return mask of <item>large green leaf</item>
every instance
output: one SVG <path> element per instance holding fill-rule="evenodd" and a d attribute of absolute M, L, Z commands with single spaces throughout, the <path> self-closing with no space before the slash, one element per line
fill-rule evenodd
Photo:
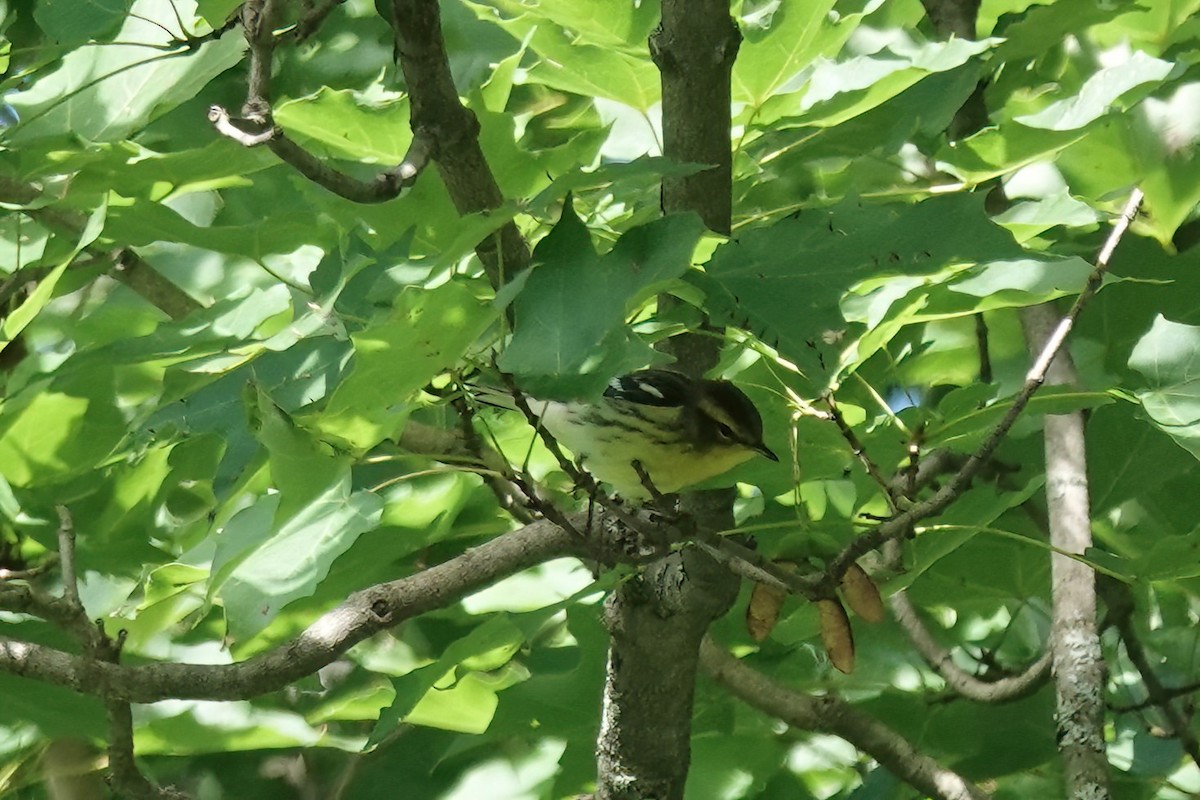
<path fill-rule="evenodd" d="M 758 8 L 751 19 L 742 21 L 744 37 L 732 73 L 733 100 L 746 102 L 757 108 L 776 92 L 783 88 L 817 57 L 833 55 L 855 27 L 856 19 L 843 17 L 836 22 L 830 22 L 830 11 L 836 3 L 832 0 L 799 4 L 777 3 Z"/>
<path fill-rule="evenodd" d="M 469 675 L 462 675 L 444 688 L 435 688 L 449 673 L 467 662 L 473 662 L 467 669 L 493 669 L 505 663 L 524 642 L 525 636 L 504 614 L 498 614 L 448 646 L 437 660 L 392 681 L 395 697 L 391 705 L 382 712 L 367 746 L 372 746 L 388 735 L 401 723 L 410 719 L 418 710 L 423 699 L 433 693 L 444 694 Z M 464 720 L 454 727 L 453 712 L 437 726 L 463 730 L 466 718 L 476 716 L 469 713 L 469 705 L 460 709 L 459 718 Z M 485 715 L 484 729 L 494 709 L 494 699 Z M 421 724 L 428 724 L 436 720 L 427 718 Z M 475 723 L 470 723 L 466 729 L 476 729 Z M 475 695 L 476 704 L 483 697 Z M 430 716 L 431 709 L 426 708 L 426 716 Z"/>
<path fill-rule="evenodd" d="M 1058 0 L 1052 3 L 1032 5 L 1011 23 L 996 31 L 996 35 L 1002 35 L 1006 40 L 997 47 L 994 55 L 997 60 L 1007 62 L 1040 57 L 1060 45 L 1066 37 L 1075 35 L 1090 25 L 1107 21 L 1128 12 L 1128 7 L 1120 3 L 1108 4 L 1095 3 L 1090 0 Z"/>
<path fill-rule="evenodd" d="M 694 215 L 668 217 L 633 229 L 622 236 L 608 254 L 597 255 L 587 231 L 569 204 L 557 226 L 536 248 L 533 268 L 513 304 L 515 321 L 513 338 L 499 359 L 500 367 L 523 378 L 530 390 L 571 394 L 597 392 L 614 372 L 614 352 L 625 351 L 645 360 L 646 353 L 628 349 L 624 331 L 625 316 L 630 304 L 646 297 L 687 272 L 704 227 Z M 626 369 L 639 364 L 617 361 Z"/>
<path fill-rule="evenodd" d="M 180 44 L 170 53 L 161 50 L 172 42 L 172 32 L 181 33 L 171 4 L 152 0 L 135 0 L 125 21 L 114 37 L 117 43 L 77 49 L 66 56 L 58 70 L 6 99 L 23 120 L 6 138 L 14 142 L 26 142 L 68 131 L 92 141 L 114 141 L 125 137 L 145 126 L 149 121 L 195 96 L 209 81 L 241 60 L 246 44 L 239 32 L 228 33 L 217 41 L 208 41 L 193 49 Z"/>
<path fill-rule="evenodd" d="M 1137 344 L 1130 357 L 1129 366 L 1145 376 L 1148 387 L 1137 394 L 1146 412 L 1156 425 L 1196 457 L 1200 458 L 1200 327 L 1174 323 L 1158 315 L 1150 329 Z"/>
<path fill-rule="evenodd" d="M 3 421 L 0 425 L 0 471 L 13 486 L 22 486 L 65 479 L 94 467 L 109 455 L 125 435 L 125 420 L 112 403 L 112 396 L 104 396 L 102 391 L 96 395 L 90 396 L 52 391 L 28 391 L 3 403 Z"/>
<path fill-rule="evenodd" d="M 15 339 L 52 298 L 57 284 L 62 275 L 78 254 L 98 237 L 105 221 L 107 208 L 105 204 L 100 204 L 89 218 L 76 242 L 72 246 L 69 254 L 47 274 L 18 306 L 5 314 L 0 329 L 0 352 Z"/>
<path fill-rule="evenodd" d="M 159 754 L 175 756 L 194 754 L 265 750 L 293 747 L 338 747 L 354 753 L 361 744 L 361 738 L 341 737 L 307 724 L 304 718 L 292 711 L 259 707 L 247 702 L 228 702 L 217 705 L 198 702 L 177 702 L 155 706 L 140 716 L 135 738 L 135 745 L 139 753 L 147 755 Z"/>
<path fill-rule="evenodd" d="M 849 199 L 829 209 L 806 210 L 764 229 L 749 230 L 718 250 L 706 272 L 724 294 L 725 318 L 735 322 L 741 321 L 779 345 L 784 354 L 810 371 L 810 379 L 820 382 L 820 373 L 832 367 L 835 359 L 826 343 L 847 325 L 837 309 L 846 291 L 871 275 L 928 275 L 949 266 L 980 264 L 1021 254 L 1009 235 L 986 218 L 980 197 L 960 195 L 930 199 L 914 204 L 875 205 Z"/>
<path fill-rule="evenodd" d="M 371 97 L 352 91 L 336 91 L 324 87 L 313 95 L 281 103 L 274 109 L 274 120 L 293 138 L 307 148 L 328 157 L 350 159 L 365 163 L 391 165 L 399 163 L 404 157 L 412 138 L 409 122 L 409 104 L 407 96 L 393 94 Z"/>
<path fill-rule="evenodd" d="M 604 46 L 621 45 L 642 48 L 658 20 L 658 3 L 652 0 L 632 4 L 616 0 L 597 0 L 591 3 L 582 4 L 569 0 L 548 0 L 532 5 L 516 0 L 493 0 L 492 5 L 514 15 L 528 15 L 553 24 L 572 32 L 579 41 Z"/>
<path fill-rule="evenodd" d="M 303 244 L 329 245 L 334 237 L 330 228 L 310 212 L 273 220 L 265 224 L 261 222 L 234 226 L 202 226 L 191 221 L 173 209 L 160 203 L 139 199 L 111 206 L 105 228 L 105 235 L 140 247 L 159 242 L 173 242 L 192 245 L 208 250 L 260 259 L 267 255 L 292 252 Z"/>
<path fill-rule="evenodd" d="M 854 56 L 844 61 L 827 61 L 817 64 L 801 91 L 775 95 L 764 104 L 755 121 L 763 125 L 782 122 L 789 125 L 834 126 L 874 108 L 905 91 L 930 75 L 957 69 L 995 44 L 995 40 L 971 41 L 956 38 L 945 42 L 923 42 L 899 35 L 876 52 Z"/>
<path fill-rule="evenodd" d="M 270 536 L 243 555 L 219 587 L 218 594 L 224 607 L 230 636 L 236 640 L 244 640 L 264 629 L 288 603 L 310 595 L 327 574 L 333 561 L 350 547 L 358 536 L 371 529 L 378 523 L 382 507 L 382 500 L 374 492 L 351 492 L 347 472 L 346 479 L 330 486 L 271 532 Z"/>
<path fill-rule="evenodd" d="M 588 97 L 604 97 L 646 113 L 659 99 L 660 91 L 658 73 L 650 62 L 645 37 L 628 41 L 634 30 L 644 30 L 648 4 L 640 6 L 606 0 L 578 9 L 567 8 L 569 3 L 558 2 L 535 6 L 509 2 L 503 3 L 521 15 L 497 20 L 494 8 L 480 4 L 468 3 L 481 18 L 493 21 L 542 59 L 527 72 L 527 80 Z M 569 31 L 560 26 L 558 19 L 581 28 Z M 575 30 L 585 33 L 581 38 Z"/>
<path fill-rule="evenodd" d="M 132 4 L 132 0 L 89 0 L 83 3 L 72 0 L 44 0 L 34 7 L 34 18 L 49 38 L 61 45 L 75 46 L 90 40 L 103 40 L 121 23 Z"/>
<path fill-rule="evenodd" d="M 354 357 L 349 374 L 333 393 L 324 412 L 310 421 L 316 429 L 338 441 L 356 448 L 368 448 L 394 433 L 407 417 L 413 394 L 437 374 L 453 367 L 459 357 L 495 318 L 495 312 L 475 296 L 461 283 L 454 281 L 432 290 L 409 289 L 401 293 L 389 318 L 380 324 L 370 326 L 353 335 Z"/>

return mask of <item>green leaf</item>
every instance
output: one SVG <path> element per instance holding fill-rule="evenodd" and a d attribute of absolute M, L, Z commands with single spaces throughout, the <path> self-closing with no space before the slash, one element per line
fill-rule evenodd
<path fill-rule="evenodd" d="M 311 595 L 327 574 L 334 560 L 351 546 L 359 535 L 374 528 L 378 524 L 383 504 L 380 496 L 368 491 L 350 492 L 348 470 L 346 480 L 328 489 L 286 520 L 264 541 L 243 557 L 217 591 L 225 610 L 229 633 L 235 640 L 243 641 L 263 630 L 289 602 Z"/>
<path fill-rule="evenodd" d="M 1051 3 L 1034 5 L 1025 10 L 1016 21 L 995 32 L 1006 39 L 995 49 L 994 58 L 1001 62 L 1010 62 L 1041 57 L 1059 46 L 1066 37 L 1076 35 L 1090 26 L 1110 20 L 1129 12 L 1128 7 L 1119 3 L 1109 4 L 1096 3 L 1091 0 L 1057 0 Z"/>
<path fill-rule="evenodd" d="M 724 317 L 736 324 L 748 322 L 751 329 L 767 336 L 786 356 L 802 366 L 813 381 L 834 362 L 832 353 L 822 356 L 822 339 L 842 330 L 846 324 L 837 308 L 844 294 L 855 284 L 873 275 L 920 275 L 933 273 L 949 265 L 975 264 L 1021 254 L 1009 235 L 986 218 L 979 197 L 962 195 L 932 198 L 919 203 L 876 205 L 849 199 L 829 209 L 806 210 L 773 225 L 749 231 L 719 249 L 706 270 L 724 293 Z M 710 302 L 722 302 L 722 298 L 710 298 Z"/>
<path fill-rule="evenodd" d="M 1158 84 L 1170 75 L 1176 64 L 1151 57 L 1137 50 L 1126 63 L 1101 70 L 1088 78 L 1077 95 L 1053 102 L 1039 112 L 1016 117 L 1015 121 L 1030 127 L 1059 131 L 1075 130 L 1088 124 L 1106 114 L 1121 97 L 1136 88 L 1148 84 Z"/>
<path fill-rule="evenodd" d="M 41 735 L 48 738 L 56 738 L 72 736 L 103 737 L 105 729 L 103 705 L 96 698 L 83 696 L 59 687 L 3 673 L 0 677 L 0 690 L 7 700 L 0 708 L 0 721 L 10 725 L 34 725 Z M 6 626 L 8 635 L 17 635 L 19 629 Z"/>
<path fill-rule="evenodd" d="M 900 35 L 878 53 L 854 56 L 843 61 L 829 61 L 817 64 L 807 82 L 805 91 L 776 95 L 764 103 L 757 122 L 764 125 L 782 120 L 791 125 L 833 126 L 854 118 L 900 94 L 930 75 L 957 69 L 995 44 L 997 40 L 968 41 L 964 39 L 951 39 L 945 42 L 922 42 Z"/>
<path fill-rule="evenodd" d="M 219 713 L 213 714 L 210 705 L 200 702 L 177 701 L 155 706 L 139 716 L 134 745 L 140 753 L 179 756 L 212 753 L 217 754 L 244 751 L 267 751 L 286 748 L 317 748 L 323 746 L 336 747 L 351 752 L 358 751 L 362 739 L 339 736 L 309 725 L 298 713 L 269 708 L 261 708 L 244 701 L 221 703 Z"/>
<path fill-rule="evenodd" d="M 465 636 L 451 643 L 437 660 L 392 681 L 395 697 L 393 703 L 383 711 L 368 741 L 368 749 L 378 745 L 402 722 L 408 721 L 424 698 L 445 693 L 447 689 L 434 689 L 447 674 L 465 662 L 486 657 L 496 667 L 508 661 L 525 639 L 519 628 L 505 614 L 497 614 Z M 433 724 L 437 727 L 482 732 L 478 725 L 478 715 L 471 711 L 471 702 L 459 704 L 464 698 L 452 698 L 440 708 L 427 707 L 422 719 L 416 720 L 417 724 Z M 487 695 L 471 691 L 471 700 L 486 702 Z M 489 722 L 495 702 L 493 697 L 485 717 Z"/>
<path fill-rule="evenodd" d="M 1165 244 L 1170 241 L 1181 224 L 1191 216 L 1200 198 L 1200 165 L 1194 157 L 1195 148 L 1200 141 L 1200 117 L 1192 113 L 1200 97 L 1200 81 L 1182 84 L 1174 93 L 1164 98 L 1148 97 L 1139 105 L 1137 122 L 1128 121 L 1132 168 L 1143 176 L 1140 185 L 1146 196 L 1147 220 L 1159 240 Z"/>
<path fill-rule="evenodd" d="M 614 374 L 605 367 L 611 367 L 616 353 L 633 344 L 625 336 L 624 325 L 627 309 L 688 271 L 695 248 L 705 228 L 694 215 L 671 216 L 625 232 L 608 254 L 597 256 L 586 229 L 569 204 L 564 207 L 562 219 L 535 250 L 533 271 L 513 304 L 515 320 L 513 338 L 498 360 L 500 368 L 539 383 L 526 386 L 532 391 L 555 391 L 548 378 L 577 379 L 558 382 L 558 391 L 594 393 Z"/>
<path fill-rule="evenodd" d="M 359 449 L 368 448 L 388 437 L 402 425 L 409 411 L 412 395 L 437 374 L 452 367 L 467 348 L 495 318 L 495 311 L 478 299 L 461 283 L 453 281 L 433 290 L 408 289 L 400 293 L 394 310 L 386 322 L 368 327 L 352 336 L 355 354 L 350 372 L 333 393 L 325 411 L 308 423 L 324 434 Z"/>
<path fill-rule="evenodd" d="M 582 4 L 569 0 L 544 0 L 532 6 L 519 0 L 496 0 L 491 4 L 514 15 L 528 15 L 570 31 L 579 41 L 604 46 L 621 45 L 635 47 L 644 47 L 646 40 L 657 23 L 659 15 L 656 3 L 627 3 L 622 0 L 603 0 Z"/>
<path fill-rule="evenodd" d="M 326 245 L 333 240 L 333 232 L 330 226 L 311 212 L 243 225 L 205 226 L 195 224 L 171 208 L 159 203 L 139 199 L 124 204 L 111 206 L 104 234 L 140 247 L 160 242 L 173 242 L 191 245 L 216 252 L 240 255 L 259 260 L 268 255 L 293 252 L 302 244 Z"/>
<path fill-rule="evenodd" d="M 1200 577 L 1200 530 L 1194 530 L 1186 534 L 1158 538 L 1151 544 L 1148 550 L 1130 566 L 1131 573 L 1139 579 L 1150 581 L 1170 581 L 1188 578 Z"/>
<path fill-rule="evenodd" d="M 109 455 L 125 435 L 125 420 L 113 405 L 110 398 L 81 396 L 53 391 L 27 392 L 5 401 L 0 429 L 0 471 L 13 486 L 28 486 L 35 483 L 59 481 L 89 470 Z"/>
<path fill-rule="evenodd" d="M 1087 227 L 1100 223 L 1100 215 L 1085 203 L 1071 196 L 1065 189 L 1035 201 L 1019 202 L 992 219 L 1011 231 L 1019 242 L 1024 242 L 1056 226 L 1077 227 Z"/>
<path fill-rule="evenodd" d="M 1160 315 L 1155 318 L 1151 328 L 1136 345 L 1129 359 L 1129 366 L 1145 377 L 1148 387 L 1136 395 L 1144 409 L 1154 423 L 1194 456 L 1200 458 L 1200 327 L 1171 322 Z"/>
<path fill-rule="evenodd" d="M 945 421 L 940 425 L 931 427 L 927 441 L 934 445 L 948 446 L 963 452 L 970 452 L 977 448 L 985 437 L 1007 412 L 1011 405 L 1011 400 L 1002 400 L 980 407 L 972 403 L 964 404 L 949 395 L 940 408 L 945 414 Z M 1085 409 L 1095 408 L 1113 402 L 1113 397 L 1103 392 L 1084 392 L 1061 386 L 1048 386 L 1042 388 L 1029 402 L 1025 414 L 1066 414 Z M 956 406 L 970 405 L 957 414 L 952 410 Z M 962 391 L 969 397 L 972 393 L 969 387 Z"/>
<path fill-rule="evenodd" d="M 54 176 L 65 169 L 78 169 L 71 183 L 72 191 L 103 194 L 111 190 L 123 196 L 159 200 L 174 192 L 202 191 L 250 185 L 250 175 L 279 165 L 278 159 L 265 148 L 248 148 L 222 136 L 197 147 L 173 152 L 160 152 L 133 142 L 125 141 L 92 145 L 85 151 L 73 151 L 58 139 L 50 139 L 22 149 L 22 154 L 28 158 L 22 163 L 23 171 L 29 178 Z"/>
<path fill-rule="evenodd" d="M 816 58 L 834 54 L 856 26 L 843 17 L 837 24 L 828 21 L 836 0 L 821 0 L 817 2 L 797 4 L 780 3 L 771 7 L 770 13 L 756 17 L 756 24 L 743 26 L 744 40 L 739 49 L 732 73 L 733 99 L 758 107 L 783 87 Z"/>
<path fill-rule="evenodd" d="M 978 185 L 996 177 L 1048 159 L 1086 137 L 1082 131 L 1054 131 L 1030 128 L 1016 123 L 1001 122 L 960 140 L 942 146 L 937 153 L 937 159 L 949 172 L 972 185 Z"/>
<path fill-rule="evenodd" d="M 136 0 L 114 40 L 121 42 L 99 47 L 85 47 L 66 54 L 58 71 L 5 98 L 23 120 L 8 136 L 10 141 L 23 143 L 68 132 L 90 141 L 114 141 L 127 137 L 167 111 L 194 97 L 210 80 L 239 62 L 246 47 L 244 37 L 230 34 L 192 49 L 179 45 L 169 54 L 145 45 L 167 46 L 173 42 L 170 31 L 179 29 L 171 4 L 153 0 Z"/>
<path fill-rule="evenodd" d="M 272 479 L 282 498 L 275 519 L 281 523 L 305 508 L 313 501 L 347 479 L 352 461 L 348 456 L 335 455 L 307 432 L 300 429 L 260 388 L 257 392 L 257 409 L 260 422 L 258 437 L 267 448 Z"/>
<path fill-rule="evenodd" d="M 611 23 L 622 24 L 622 20 L 632 20 L 631 13 L 643 18 L 650 6 L 604 0 L 603 3 L 587 4 L 578 10 L 570 10 L 561 2 L 531 6 L 510 2 L 503 2 L 521 16 L 496 21 L 494 8 L 480 4 L 468 3 L 482 19 L 490 19 L 541 58 L 527 73 L 526 80 L 587 97 L 604 97 L 646 113 L 659 99 L 660 89 L 658 73 L 649 59 L 645 36 L 633 43 L 613 41 L 630 33 L 628 26 L 624 31 L 608 27 Z M 583 24 L 584 28 L 569 32 L 544 14 L 559 16 L 560 11 L 573 26 Z M 576 31 L 592 34 L 581 39 Z M 603 33 L 607 28 L 614 36 Z"/>
<path fill-rule="evenodd" d="M 70 252 L 60 263 L 38 282 L 36 287 L 17 307 L 6 314 L 0 327 L 0 352 L 20 334 L 53 297 L 55 288 L 62 275 L 78 254 L 98 237 L 104 225 L 107 213 L 107 204 L 101 203 L 89 217 L 82 231 Z"/>
<path fill-rule="evenodd" d="M 204 19 L 214 29 L 219 28 L 241 4 L 238 0 L 197 0 L 196 13 Z"/>
<path fill-rule="evenodd" d="M 33 7 L 34 18 L 48 37 L 61 45 L 75 46 L 91 40 L 102 40 L 120 24 L 132 4 L 132 0 L 42 0 Z"/>
<path fill-rule="evenodd" d="M 287 133 L 305 147 L 327 157 L 348 159 L 371 164 L 393 165 L 402 161 L 412 140 L 409 124 L 409 99 L 403 95 L 379 92 L 370 95 L 350 90 L 334 90 L 329 87 L 323 87 L 312 95 L 278 104 L 273 110 L 274 119 Z"/>

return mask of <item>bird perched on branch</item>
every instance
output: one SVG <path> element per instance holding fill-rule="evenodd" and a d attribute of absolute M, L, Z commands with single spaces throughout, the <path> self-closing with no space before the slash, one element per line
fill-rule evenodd
<path fill-rule="evenodd" d="M 696 379 L 671 370 L 647 369 L 614 378 L 597 402 L 531 401 L 529 408 L 555 440 L 570 450 L 595 479 L 611 484 L 626 499 L 645 499 L 651 496 L 651 485 L 658 493 L 673 493 L 721 474 L 759 454 L 777 462 L 778 457 L 764 444 L 762 418 L 751 400 L 732 383 L 722 380 Z"/>

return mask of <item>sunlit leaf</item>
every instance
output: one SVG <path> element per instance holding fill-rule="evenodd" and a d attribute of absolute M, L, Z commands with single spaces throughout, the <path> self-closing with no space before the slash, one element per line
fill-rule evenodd
<path fill-rule="evenodd" d="M 1178 324 L 1159 316 L 1134 349 L 1128 365 L 1142 374 L 1149 385 L 1137 395 L 1146 412 L 1158 427 L 1195 456 L 1200 457 L 1200 327 Z"/>

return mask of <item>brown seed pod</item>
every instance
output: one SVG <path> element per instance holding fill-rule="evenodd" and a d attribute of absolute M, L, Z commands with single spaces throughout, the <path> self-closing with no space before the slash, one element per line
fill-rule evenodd
<path fill-rule="evenodd" d="M 868 574 L 856 563 L 851 563 L 843 575 L 840 584 L 841 590 L 851 609 L 862 619 L 871 623 L 878 623 L 884 619 L 885 611 L 880 592 Z"/>
<path fill-rule="evenodd" d="M 848 616 L 840 601 L 833 599 L 822 599 L 817 602 L 819 614 L 820 630 L 822 643 L 834 667 L 844 673 L 849 674 L 853 671 L 855 654 L 853 636 Z"/>
<path fill-rule="evenodd" d="M 752 639 L 756 642 L 761 642 L 767 638 L 778 621 L 781 608 L 787 596 L 787 592 L 779 588 L 761 583 L 755 583 L 746 612 L 746 628 Z"/>

